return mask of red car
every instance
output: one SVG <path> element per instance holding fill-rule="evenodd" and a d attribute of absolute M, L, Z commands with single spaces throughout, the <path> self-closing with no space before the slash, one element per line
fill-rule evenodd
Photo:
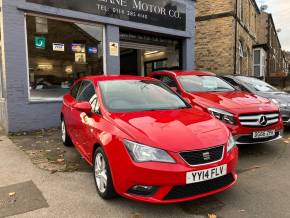
<path fill-rule="evenodd" d="M 184 98 L 188 100 L 194 107 L 213 115 L 218 119 L 223 121 L 231 131 L 237 144 L 250 144 L 261 143 L 280 139 L 283 133 L 283 123 L 279 109 L 276 105 L 269 100 L 249 93 L 240 91 L 212 73 L 200 71 L 164 71 L 152 73 L 150 76 L 160 80 L 177 92 Z"/>
<path fill-rule="evenodd" d="M 64 96 L 61 114 L 62 130 L 62 138 L 65 145 L 74 144 L 76 148 L 88 163 L 94 167 L 94 176 L 98 194 L 105 199 L 110 199 L 117 194 L 132 199 L 154 203 L 169 203 L 190 200 L 214 194 L 230 188 L 237 181 L 236 167 L 238 159 L 238 151 L 230 132 L 223 123 L 217 120 L 207 113 L 194 109 L 184 100 L 160 81 L 150 78 L 127 76 L 97 76 L 83 78 L 75 83 L 70 92 Z"/>

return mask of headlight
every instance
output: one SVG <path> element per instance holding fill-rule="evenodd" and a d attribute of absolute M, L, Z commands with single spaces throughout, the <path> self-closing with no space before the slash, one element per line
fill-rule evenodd
<path fill-rule="evenodd" d="M 220 109 L 214 108 L 208 108 L 208 111 L 212 114 L 218 119 L 226 123 L 234 125 L 236 123 L 235 120 L 234 115 L 230 113 Z"/>
<path fill-rule="evenodd" d="M 124 143 L 126 147 L 134 161 L 139 162 L 160 162 L 171 163 L 175 163 L 175 161 L 166 151 L 148 146 L 136 143 L 131 141 L 125 140 L 124 139 Z"/>
<path fill-rule="evenodd" d="M 233 150 L 236 145 L 235 141 L 232 135 L 231 133 L 227 144 L 227 150 L 228 154 L 231 150 Z"/>

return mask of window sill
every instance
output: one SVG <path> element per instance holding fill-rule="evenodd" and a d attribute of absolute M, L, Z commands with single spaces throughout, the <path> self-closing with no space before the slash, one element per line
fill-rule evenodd
<path fill-rule="evenodd" d="M 57 98 L 50 98 L 44 99 L 46 98 L 40 99 L 36 99 L 30 98 L 29 100 L 29 104 L 33 104 L 46 103 L 61 103 L 63 101 L 61 97 L 61 99 Z"/>

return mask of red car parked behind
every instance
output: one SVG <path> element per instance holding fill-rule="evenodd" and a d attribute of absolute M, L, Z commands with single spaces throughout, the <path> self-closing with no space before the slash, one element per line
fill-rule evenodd
<path fill-rule="evenodd" d="M 197 71 L 163 71 L 153 73 L 149 76 L 160 80 L 179 93 L 183 97 L 187 99 L 196 108 L 214 115 L 218 119 L 223 121 L 231 131 L 237 144 L 249 144 L 266 142 L 280 139 L 283 131 L 283 122 L 278 107 L 269 100 L 249 93 L 237 90 L 232 86 L 214 74 L 209 72 Z"/>
<path fill-rule="evenodd" d="M 94 165 L 94 177 L 98 193 L 105 199 L 113 198 L 116 193 L 125 197 L 132 199 L 154 203 L 168 203 L 189 200 L 214 194 L 230 188 L 237 180 L 236 168 L 238 157 L 238 150 L 230 133 L 224 124 L 208 114 L 193 108 L 184 100 L 164 84 L 157 80 L 149 78 L 125 76 L 102 76 L 98 77 L 86 77 L 76 82 L 69 93 L 64 96 L 61 114 L 62 128 L 62 138 L 65 145 L 74 144 L 76 148 L 89 164 Z"/>

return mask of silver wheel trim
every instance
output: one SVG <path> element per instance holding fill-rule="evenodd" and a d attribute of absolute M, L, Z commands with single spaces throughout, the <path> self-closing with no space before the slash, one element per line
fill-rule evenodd
<path fill-rule="evenodd" d="M 62 136 L 62 141 L 65 142 L 66 142 L 66 129 L 64 121 L 63 120 L 61 124 Z"/>
<path fill-rule="evenodd" d="M 107 187 L 107 178 L 108 180 L 107 174 L 106 163 L 103 155 L 101 154 L 103 153 L 98 153 L 95 158 L 95 177 L 98 190 L 102 193 L 104 193 L 106 191 Z"/>

